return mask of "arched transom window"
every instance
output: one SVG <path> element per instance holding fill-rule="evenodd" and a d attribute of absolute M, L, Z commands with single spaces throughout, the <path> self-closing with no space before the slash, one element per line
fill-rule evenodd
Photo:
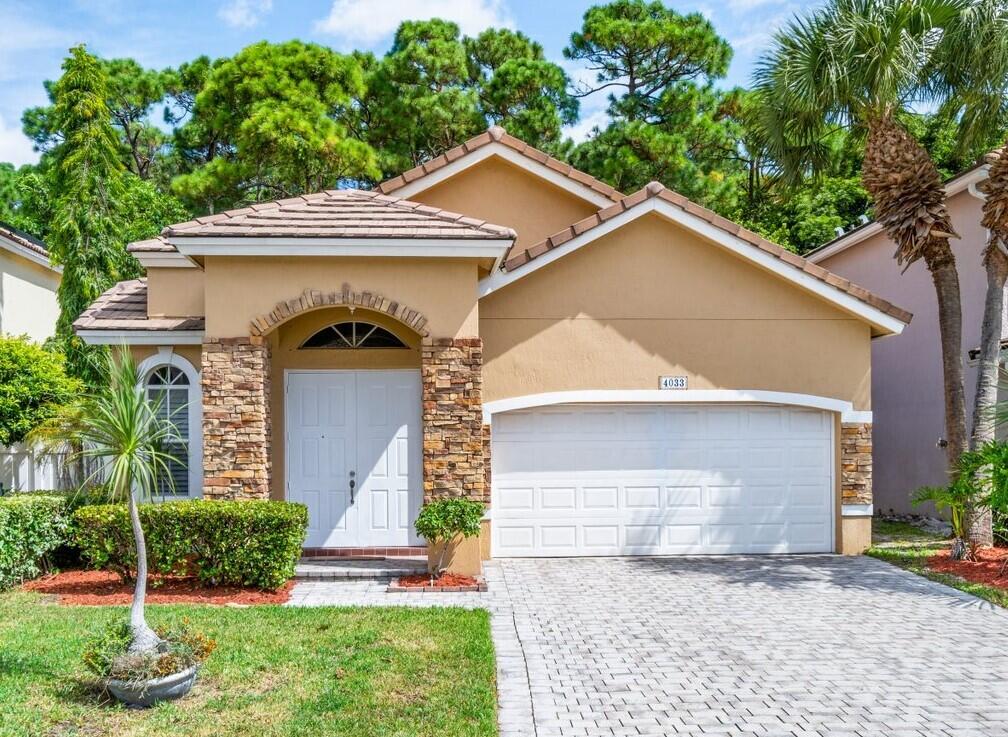
<path fill-rule="evenodd" d="M 149 372 L 146 379 L 145 390 L 148 399 L 158 403 L 158 413 L 160 417 L 173 423 L 181 440 L 165 449 L 178 459 L 169 463 L 171 482 L 166 478 L 159 479 L 157 493 L 161 496 L 188 496 L 190 492 L 190 425 L 189 418 L 190 392 L 193 388 L 187 375 L 176 366 L 164 365 L 155 368 Z"/>
<path fill-rule="evenodd" d="M 406 344 L 390 331 L 372 323 L 360 321 L 345 321 L 325 327 L 312 335 L 301 345 L 301 349 L 358 349 L 381 348 L 407 348 Z"/>

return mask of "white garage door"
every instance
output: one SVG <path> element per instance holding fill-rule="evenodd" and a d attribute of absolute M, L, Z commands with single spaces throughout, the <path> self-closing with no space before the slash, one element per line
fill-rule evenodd
<path fill-rule="evenodd" d="M 833 481 L 832 418 L 827 412 L 780 406 L 740 405 L 604 405 L 565 405 L 495 414 L 492 426 L 492 553 L 496 556 L 556 556 L 827 552 L 833 549 Z"/>

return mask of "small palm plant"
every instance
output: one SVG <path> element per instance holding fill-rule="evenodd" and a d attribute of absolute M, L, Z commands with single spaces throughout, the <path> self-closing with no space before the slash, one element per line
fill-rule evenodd
<path fill-rule="evenodd" d="M 150 497 L 161 483 L 173 483 L 168 464 L 178 461 L 167 449 L 183 443 L 173 422 L 160 413 L 162 398 L 146 398 L 133 358 L 127 349 L 121 348 L 107 358 L 108 383 L 98 391 L 65 408 L 58 416 L 35 431 L 32 439 L 46 446 L 70 446 L 74 459 L 82 461 L 89 470 L 84 485 L 101 482 L 107 485 L 112 502 L 127 502 L 136 548 L 137 572 L 129 622 L 131 637 L 128 653 L 138 655 L 156 652 L 162 641 L 145 620 L 147 564 L 146 544 L 138 509 L 139 502 Z"/>

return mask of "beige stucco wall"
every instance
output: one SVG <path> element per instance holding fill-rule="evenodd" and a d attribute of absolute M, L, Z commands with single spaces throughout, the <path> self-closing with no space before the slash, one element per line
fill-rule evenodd
<path fill-rule="evenodd" d="M 427 328 L 433 337 L 470 337 L 478 335 L 477 282 L 477 263 L 471 259 L 411 258 L 247 257 L 209 257 L 205 259 L 206 335 L 213 338 L 245 336 L 249 334 L 249 323 L 254 317 L 271 312 L 278 302 L 298 298 L 304 290 L 339 291 L 345 282 L 352 290 L 379 293 L 424 314 L 428 321 Z"/>
<path fill-rule="evenodd" d="M 690 389 L 754 389 L 809 394 L 851 401 L 856 409 L 870 409 L 870 327 L 818 298 L 652 213 L 485 297 L 480 303 L 480 333 L 484 341 L 484 401 L 552 391 L 599 389 L 656 389 L 661 375 L 687 375 Z"/>
<path fill-rule="evenodd" d="M 199 316 L 204 314 L 204 274 L 202 270 L 193 268 L 151 268 L 147 270 L 148 288 L 148 316 L 166 316 L 170 317 Z"/>
<path fill-rule="evenodd" d="M 597 211 L 598 207 L 496 156 L 492 156 L 447 180 L 409 197 L 411 199 L 515 229 L 518 235 L 514 253 L 536 243 Z"/>
<path fill-rule="evenodd" d="M 0 333 L 11 335 L 26 335 L 36 342 L 44 341 L 55 333 L 55 327 L 59 314 L 56 292 L 61 278 L 61 274 L 0 247 Z"/>
<path fill-rule="evenodd" d="M 272 469 L 271 498 L 284 500 L 286 474 L 284 445 L 286 412 L 285 371 L 296 369 L 420 369 L 420 337 L 393 318 L 379 312 L 357 308 L 353 314 L 345 307 L 331 307 L 300 315 L 284 323 L 269 336 L 271 351 L 271 395 L 270 399 L 272 426 L 271 433 L 273 441 L 271 451 Z M 306 339 L 325 326 L 350 319 L 366 321 L 385 327 L 407 344 L 407 349 L 378 349 L 356 350 L 321 349 L 298 349 Z"/>

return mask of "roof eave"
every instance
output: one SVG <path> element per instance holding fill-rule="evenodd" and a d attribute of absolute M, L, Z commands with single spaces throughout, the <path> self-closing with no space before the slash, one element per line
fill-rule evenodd
<path fill-rule="evenodd" d="M 41 266 L 60 275 L 63 270 L 61 266 L 56 265 L 51 262 L 50 258 L 30 249 L 0 233 L 0 247 L 31 262 Z"/>

